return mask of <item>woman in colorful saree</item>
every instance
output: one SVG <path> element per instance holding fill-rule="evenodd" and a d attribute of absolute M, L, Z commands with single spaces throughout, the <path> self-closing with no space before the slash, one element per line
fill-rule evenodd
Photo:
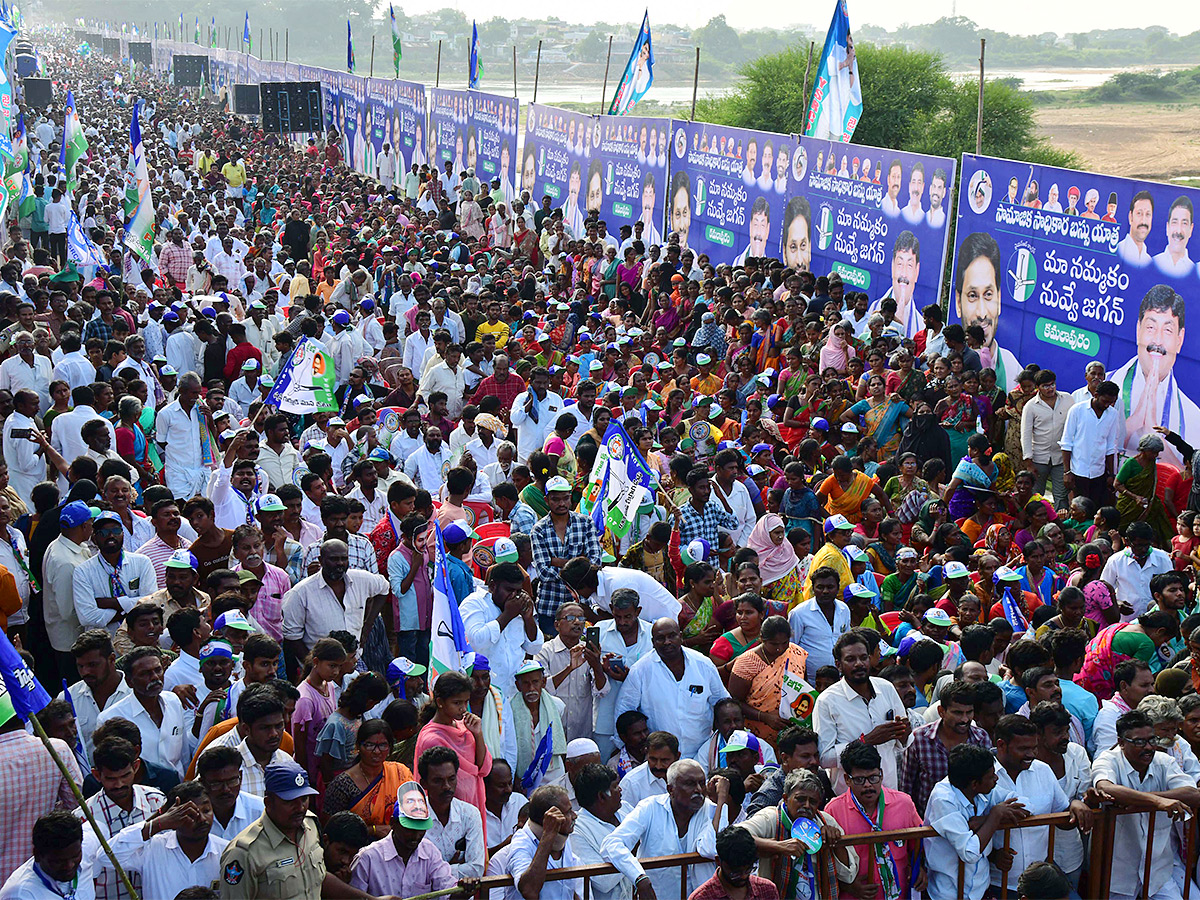
<path fill-rule="evenodd" d="M 958 462 L 944 495 L 947 503 L 949 518 L 956 520 L 972 515 L 976 505 L 975 489 L 990 490 L 997 476 L 997 468 L 991 457 L 991 447 L 986 437 L 981 434 L 972 434 L 966 442 L 966 455 Z"/>
<path fill-rule="evenodd" d="M 741 704 L 748 729 L 774 745 L 780 730 L 790 721 L 780 715 L 782 684 L 785 670 L 801 677 L 805 677 L 807 652 L 791 642 L 790 625 L 782 616 L 771 616 L 763 623 L 760 643 L 737 658 L 732 666 L 728 686 L 731 696 Z"/>
<path fill-rule="evenodd" d="M 387 759 L 392 747 L 392 729 L 381 719 L 370 719 L 363 722 L 357 733 L 356 740 L 358 755 L 356 763 L 333 779 L 326 790 L 324 812 L 329 816 L 347 809 L 360 816 L 377 837 L 389 835 L 392 811 L 399 787 L 406 782 L 415 780 L 412 773 L 405 765 Z"/>
<path fill-rule="evenodd" d="M 769 513 L 756 523 L 747 540 L 747 546 L 758 554 L 758 566 L 763 585 L 763 598 L 783 604 L 788 610 L 798 603 L 803 597 L 803 580 L 800 575 L 800 562 L 791 542 L 786 539 L 786 529 L 783 519 L 774 513 Z"/>
<path fill-rule="evenodd" d="M 1164 449 L 1163 439 L 1157 434 L 1147 433 L 1138 441 L 1138 452 L 1123 463 L 1117 473 L 1114 486 L 1117 496 L 1117 507 L 1123 523 L 1141 520 L 1147 521 L 1155 530 L 1157 546 L 1169 548 L 1174 529 L 1163 505 L 1156 495 L 1157 481 L 1157 457 Z"/>
<path fill-rule="evenodd" d="M 1180 625 L 1177 613 L 1169 610 L 1157 610 L 1140 615 L 1133 622 L 1119 622 L 1104 628 L 1088 644 L 1082 669 L 1075 677 L 1075 681 L 1102 701 L 1111 698 L 1115 691 L 1113 672 L 1118 664 L 1127 659 L 1139 659 L 1148 663 L 1154 658 L 1160 646 L 1179 636 Z"/>

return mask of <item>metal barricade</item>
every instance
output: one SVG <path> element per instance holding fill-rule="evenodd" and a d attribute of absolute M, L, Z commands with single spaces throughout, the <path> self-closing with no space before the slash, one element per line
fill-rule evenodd
<path fill-rule="evenodd" d="M 1108 803 L 1094 811 L 1093 827 L 1091 834 L 1090 864 L 1086 874 L 1086 891 L 1081 887 L 1082 896 L 1104 897 L 1109 895 L 1116 817 L 1123 815 L 1149 814 L 1147 843 L 1142 881 L 1143 889 L 1149 882 L 1154 843 L 1155 812 L 1117 809 Z M 1049 827 L 1046 860 L 1053 862 L 1056 830 L 1072 821 L 1068 812 L 1029 817 L 1017 824 L 997 829 L 997 836 L 1003 834 L 1003 848 L 1010 849 L 1013 829 Z M 847 835 L 837 841 L 835 846 L 851 848 L 891 841 L 910 841 L 936 836 L 934 829 L 927 827 Z M 680 873 L 680 900 L 687 900 L 687 867 L 713 861 L 696 854 L 682 854 L 669 856 L 638 859 L 646 871 L 678 866 Z M 617 873 L 616 869 L 608 863 L 547 871 L 545 881 L 555 881 L 584 878 L 583 900 L 591 900 L 591 877 Z M 1191 883 L 1196 871 L 1200 818 L 1191 816 L 1184 827 L 1184 854 L 1188 876 L 1183 891 L 1183 900 L 1191 900 Z M 482 880 L 476 897 L 487 900 L 490 890 L 502 891 L 513 885 L 512 876 L 489 876 Z M 957 876 L 959 897 L 965 896 L 966 866 L 960 859 Z M 1011 893 L 1007 887 L 1007 879 L 1000 887 L 999 900 L 1009 900 Z M 828 886 L 822 884 L 817 886 L 821 896 L 829 896 Z M 870 855 L 872 879 L 874 875 L 874 857 Z M 832 853 L 832 848 L 825 847 L 820 854 Z M 822 874 L 827 867 L 819 864 L 817 871 Z"/>

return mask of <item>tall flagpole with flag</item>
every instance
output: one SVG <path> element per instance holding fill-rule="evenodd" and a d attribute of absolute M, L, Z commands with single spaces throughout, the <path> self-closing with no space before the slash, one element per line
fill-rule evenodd
<path fill-rule="evenodd" d="M 252 52 L 252 39 L 249 22 L 248 9 L 245 13 L 244 28 L 242 39 L 242 41 L 246 48 L 246 53 Z"/>
<path fill-rule="evenodd" d="M 437 676 L 449 671 L 458 671 L 462 669 L 463 655 L 471 650 L 465 635 L 465 630 L 459 608 L 460 604 L 465 598 L 456 598 L 449 575 L 441 526 L 435 522 L 435 535 L 436 539 L 434 565 L 429 684 L 431 690 Z"/>
<path fill-rule="evenodd" d="M 393 51 L 393 57 L 395 72 L 395 77 L 398 79 L 402 54 L 402 45 L 401 34 L 397 24 L 393 7 L 389 3 L 389 13 Z"/>
<path fill-rule="evenodd" d="M 477 25 L 473 19 L 472 28 L 472 34 L 469 55 L 469 74 L 468 87 L 471 89 L 478 89 L 480 79 L 483 74 L 483 65 L 479 57 L 479 47 Z"/>
<path fill-rule="evenodd" d="M 653 82 L 653 69 L 655 61 L 652 44 L 650 25 L 647 10 L 627 64 L 618 83 L 608 111 L 608 115 L 627 115 L 649 90 Z"/>
<path fill-rule="evenodd" d="M 201 33 L 198 15 L 195 20 L 195 27 L 193 43 L 199 45 L 201 41 Z"/>
<path fill-rule="evenodd" d="M 837 0 L 831 23 L 818 65 L 806 120 L 805 136 L 849 143 L 863 111 L 863 101 L 858 66 L 851 35 L 846 0 Z"/>
<path fill-rule="evenodd" d="M 68 784 L 80 810 L 90 825 L 128 895 L 134 900 L 140 896 L 133 886 L 128 875 L 116 857 L 104 833 L 98 825 L 84 798 L 72 772 L 65 764 L 37 716 L 52 701 L 49 695 L 4 633 L 0 630 L 0 675 L 5 691 L 0 697 L 0 716 L 5 721 L 15 716 L 29 723 Z"/>
<path fill-rule="evenodd" d="M 352 41 L 351 24 L 348 18 L 347 23 L 347 69 L 352 75 L 355 71 L 355 55 Z"/>
<path fill-rule="evenodd" d="M 69 89 L 64 114 L 64 134 L 60 151 L 60 165 L 67 183 L 67 194 L 72 193 L 76 186 L 75 169 L 78 162 L 86 153 L 89 145 L 82 128 L 73 92 Z"/>
<path fill-rule="evenodd" d="M 133 109 L 130 137 L 133 172 L 137 193 L 137 202 L 130 221 L 125 228 L 124 245 L 148 266 L 152 264 L 156 217 L 139 119 L 142 102 L 137 100 Z"/>
<path fill-rule="evenodd" d="M 215 15 L 211 18 L 210 31 L 210 48 L 214 48 L 217 47 L 218 39 L 218 34 L 215 22 Z"/>

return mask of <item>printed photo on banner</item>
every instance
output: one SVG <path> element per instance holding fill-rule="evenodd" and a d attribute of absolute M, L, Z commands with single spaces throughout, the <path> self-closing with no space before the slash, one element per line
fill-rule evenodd
<path fill-rule="evenodd" d="M 591 182 L 591 173 L 588 166 L 592 148 L 592 133 L 596 124 L 596 117 L 533 103 L 527 107 L 524 152 L 527 160 L 532 157 L 532 169 L 523 165 L 522 190 L 529 190 L 532 200 L 540 205 L 542 197 L 550 196 L 553 208 L 563 208 L 564 224 L 575 238 L 583 237 L 583 222 L 586 214 L 584 186 L 586 177 Z M 597 190 L 600 180 L 597 172 Z"/>
<path fill-rule="evenodd" d="M 1005 375 L 1000 386 L 1011 388 L 1020 360 L 1035 360 L 1058 373 L 1061 391 L 1082 387 L 1083 362 L 1098 359 L 1121 391 L 1118 407 L 1126 424 L 1125 452 L 1135 452 L 1138 439 L 1157 425 L 1192 443 L 1200 438 L 1200 408 L 1193 397 L 1200 374 L 1200 354 L 1185 340 L 1188 306 L 1200 287 L 1200 273 L 1190 245 L 1200 191 L 1190 188 L 966 155 L 963 164 L 970 195 L 960 200 L 952 318 L 983 328 L 983 361 Z M 1178 465 L 1183 461 L 1170 442 L 1160 460 Z M 997 183 L 1002 187 L 991 199 L 978 195 Z"/>
<path fill-rule="evenodd" d="M 706 254 L 712 263 L 743 264 L 747 258 L 779 256 L 784 203 L 796 140 L 792 136 L 672 120 L 674 154 L 667 200 L 667 230 L 679 234 L 681 248 L 691 248 L 698 256 Z"/>
<path fill-rule="evenodd" d="M 865 333 L 870 315 L 885 314 L 885 326 L 908 338 L 924 328 L 921 309 L 939 300 L 948 238 L 946 207 L 950 202 L 956 167 L 954 159 L 906 153 L 856 144 L 844 144 L 804 137 L 795 155 L 802 163 L 790 166 L 788 200 L 783 212 L 781 257 L 787 266 L 805 265 L 815 272 L 839 274 L 847 292 L 861 291 L 875 297 L 859 333 Z"/>
<path fill-rule="evenodd" d="M 645 248 L 662 243 L 663 199 L 666 191 L 668 120 L 625 116 L 602 116 L 594 130 L 589 175 L 594 168 L 599 176 L 594 185 L 589 176 L 588 204 L 595 203 L 610 235 L 620 236 L 622 227 L 629 226 L 629 239 L 642 242 Z"/>

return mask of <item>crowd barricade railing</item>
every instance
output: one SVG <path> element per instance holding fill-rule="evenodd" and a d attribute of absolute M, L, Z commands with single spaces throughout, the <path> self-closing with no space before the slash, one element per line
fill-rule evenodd
<path fill-rule="evenodd" d="M 1113 841 L 1116 817 L 1147 812 L 1121 809 L 1105 803 L 1101 808 L 1093 811 L 1093 828 L 1090 835 L 1090 862 L 1081 887 L 1082 897 L 1109 897 L 1113 858 Z M 1029 817 L 1019 823 L 998 829 L 992 845 L 1010 849 L 1012 830 L 1021 828 L 1049 827 L 1046 859 L 1053 862 L 1057 827 L 1071 823 L 1070 813 L 1063 812 Z M 930 827 L 915 828 L 847 835 L 835 842 L 836 847 L 854 847 L 890 841 L 905 841 L 932 837 L 937 833 Z M 686 869 L 692 865 L 713 862 L 696 853 L 638 859 L 646 871 L 677 867 L 680 872 L 680 900 L 688 900 Z M 545 876 L 547 882 L 581 878 L 584 882 L 583 900 L 591 900 L 590 878 L 618 872 L 611 864 L 595 864 L 584 866 L 549 870 Z M 1199 817 L 1190 816 L 1184 826 L 1184 853 L 1188 875 L 1183 890 L 1183 900 L 1191 900 L 1191 889 L 1197 861 Z M 475 897 L 488 900 L 490 891 L 502 892 L 513 885 L 512 876 L 486 876 L 480 883 Z M 1155 821 L 1159 813 L 1150 811 L 1142 885 L 1149 883 L 1155 836 Z M 830 867 L 817 865 L 819 897 L 832 896 L 824 874 Z M 965 896 L 966 865 L 960 860 L 957 874 L 958 896 Z M 1005 884 L 1000 886 L 998 900 L 1016 900 Z M 819 851 L 823 855 L 832 852 L 831 846 Z"/>

